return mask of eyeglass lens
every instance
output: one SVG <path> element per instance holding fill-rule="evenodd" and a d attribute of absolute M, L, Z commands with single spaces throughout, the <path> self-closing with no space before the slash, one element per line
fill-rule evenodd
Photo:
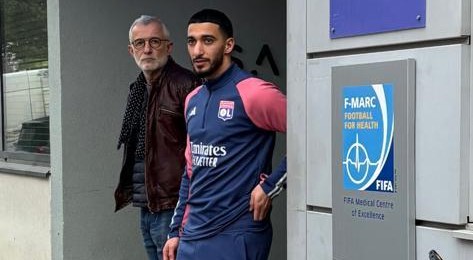
<path fill-rule="evenodd" d="M 142 49 L 145 47 L 146 43 L 146 41 L 148 41 L 150 45 L 153 49 L 156 49 L 160 47 L 163 41 L 167 41 L 169 40 L 164 40 L 156 37 L 146 40 L 144 39 L 137 39 L 132 42 L 132 45 L 137 49 Z"/>

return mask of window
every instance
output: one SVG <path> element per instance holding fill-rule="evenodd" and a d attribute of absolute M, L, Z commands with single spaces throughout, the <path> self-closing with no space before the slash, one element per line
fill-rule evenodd
<path fill-rule="evenodd" d="M 50 148 L 49 141 L 49 93 L 47 39 L 47 25 L 46 0 L 0 0 L 1 34 L 0 42 L 1 46 L 2 62 L 0 67 L 2 74 L 1 86 L 2 104 L 2 154 L 5 159 L 10 158 L 25 160 L 48 160 Z"/>

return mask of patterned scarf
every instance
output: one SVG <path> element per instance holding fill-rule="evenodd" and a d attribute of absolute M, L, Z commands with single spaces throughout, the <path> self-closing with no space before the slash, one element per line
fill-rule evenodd
<path fill-rule="evenodd" d="M 121 145 L 127 143 L 135 136 L 132 135 L 138 131 L 137 146 L 135 156 L 138 158 L 144 158 L 145 149 L 144 148 L 145 139 L 146 117 L 146 108 L 147 100 L 145 100 L 147 93 L 146 80 L 143 73 L 141 72 L 138 77 L 136 81 L 130 86 L 130 90 L 121 130 L 120 136 L 119 136 L 117 149 L 120 149 Z"/>

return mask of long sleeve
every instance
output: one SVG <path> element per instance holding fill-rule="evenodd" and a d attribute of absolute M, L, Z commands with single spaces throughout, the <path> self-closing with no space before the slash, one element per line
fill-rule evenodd
<path fill-rule="evenodd" d="M 286 188 L 287 172 L 287 160 L 286 155 L 282 160 L 277 168 L 261 183 L 261 187 L 262 187 L 264 192 L 271 198 L 273 198 L 277 196 L 280 192 Z"/>
<path fill-rule="evenodd" d="M 277 87 L 271 84 L 256 78 L 251 78 L 241 84 L 239 88 L 240 94 L 244 103 L 246 113 L 247 113 L 253 123 L 260 128 L 270 131 L 286 133 L 286 117 L 287 111 L 286 107 L 287 101 L 285 95 L 281 93 Z M 277 168 L 264 179 L 261 185 L 266 194 L 272 198 L 278 195 L 286 186 L 287 168 L 286 157 L 285 155 Z"/>

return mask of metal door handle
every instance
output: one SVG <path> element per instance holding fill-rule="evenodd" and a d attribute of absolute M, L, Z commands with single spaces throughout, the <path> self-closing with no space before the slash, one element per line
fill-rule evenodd
<path fill-rule="evenodd" d="M 429 253 L 429 260 L 443 260 L 443 259 L 435 250 L 431 250 Z"/>

